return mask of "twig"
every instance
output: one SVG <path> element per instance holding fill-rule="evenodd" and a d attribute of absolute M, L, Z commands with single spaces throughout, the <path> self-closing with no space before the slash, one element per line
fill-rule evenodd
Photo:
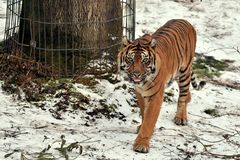
<path fill-rule="evenodd" d="M 172 150 L 165 146 L 163 146 L 161 150 L 165 148 L 170 152 L 164 152 L 163 155 L 168 156 L 172 156 L 172 153 L 176 155 L 178 155 L 173 151 L 175 150 Z"/>
<path fill-rule="evenodd" d="M 4 130 L 4 137 L 11 137 L 15 138 L 19 135 L 27 134 L 30 132 L 22 132 L 18 131 L 20 132 L 16 131 Z"/>
<path fill-rule="evenodd" d="M 220 127 L 207 123 L 205 123 L 201 121 L 197 122 L 204 125 L 208 125 L 219 129 L 227 132 L 233 133 L 235 132 L 225 129 L 224 129 Z"/>
<path fill-rule="evenodd" d="M 47 126 L 49 125 L 46 125 L 42 126 L 38 126 L 32 127 L 35 129 L 41 129 L 49 127 Z"/>
<path fill-rule="evenodd" d="M 115 148 L 123 145 L 124 144 L 117 144 L 119 145 L 115 145 L 104 150 L 102 153 L 103 154 L 107 151 L 111 150 Z"/>
<path fill-rule="evenodd" d="M 199 117 L 205 119 L 213 119 L 217 117 L 206 117 L 199 115 L 191 113 L 187 113 L 190 115 Z"/>
<path fill-rule="evenodd" d="M 218 17 L 216 16 L 212 17 L 211 18 L 207 17 L 209 20 L 208 19 L 207 24 L 208 24 L 212 21 Z"/>
<path fill-rule="evenodd" d="M 221 142 L 225 140 L 228 140 L 233 137 L 237 135 L 239 133 L 234 133 L 236 134 L 230 135 L 228 134 L 224 136 L 224 138 L 219 140 L 213 141 L 207 140 L 199 137 L 197 138 L 207 142 L 212 143 L 216 143 Z"/>
<path fill-rule="evenodd" d="M 80 143 L 89 143 L 100 142 L 101 140 L 88 141 L 93 138 L 88 138 L 84 140 L 79 142 Z"/>
<path fill-rule="evenodd" d="M 227 155 L 223 154 L 213 153 L 208 150 L 208 146 L 209 148 L 210 146 L 205 144 L 200 141 L 199 136 L 198 138 L 196 135 L 195 140 L 201 144 L 204 148 L 204 152 L 202 153 L 206 152 L 205 153 L 212 156 L 216 158 L 231 159 L 239 159 L 240 158 L 240 154 Z"/>
<path fill-rule="evenodd" d="M 231 116 L 240 116 L 240 113 L 225 113 L 227 114 L 223 114 L 224 117 L 226 115 Z"/>
<path fill-rule="evenodd" d="M 225 116 L 240 116 L 240 113 L 225 113 L 227 114 L 222 114 L 218 116 L 218 117 Z M 213 119 L 217 117 L 207 117 L 206 117 L 199 115 L 191 113 L 187 113 L 190 115 L 199 117 L 205 119 Z"/>
<path fill-rule="evenodd" d="M 233 47 L 233 48 L 236 52 L 240 54 L 240 49 L 238 47 L 237 45 L 237 47 Z"/>
<path fill-rule="evenodd" d="M 238 135 L 240 135 L 240 131 L 239 131 L 235 129 L 235 131 L 236 131 Z"/>
<path fill-rule="evenodd" d="M 224 52 L 226 52 L 223 50 L 233 50 L 240 54 L 240 49 L 237 47 L 226 47 L 224 48 L 215 48 L 211 50 L 206 51 L 206 53 L 210 53 L 215 51 L 220 50 Z"/>
<path fill-rule="evenodd" d="M 4 158 L 8 158 L 9 157 L 15 153 L 20 152 L 21 152 L 23 151 L 19 149 L 15 149 L 10 153 L 8 153 L 4 155 Z"/>

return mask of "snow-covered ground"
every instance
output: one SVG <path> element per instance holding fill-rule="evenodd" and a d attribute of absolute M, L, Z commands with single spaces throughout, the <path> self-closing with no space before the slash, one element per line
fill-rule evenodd
<path fill-rule="evenodd" d="M 136 135 L 136 127 L 140 124 L 140 119 L 138 109 L 130 106 L 133 100 L 132 87 L 128 82 L 124 81 L 113 84 L 106 80 L 99 80 L 99 82 L 93 89 L 79 84 L 74 84 L 73 87 L 90 99 L 90 106 L 98 105 L 101 100 L 108 104 L 113 104 L 117 106 L 117 111 L 122 113 L 126 116 L 125 120 L 116 118 L 110 119 L 104 117 L 100 118 L 91 118 L 82 111 L 64 112 L 61 120 L 53 117 L 49 110 L 54 102 L 54 100 L 49 100 L 44 107 L 38 108 L 34 105 L 18 100 L 11 95 L 9 95 L 0 88 L 0 159 L 4 159 L 5 154 L 14 153 L 6 159 L 19 159 L 24 156 L 29 159 L 36 158 L 43 149 L 52 146 L 45 152 L 53 154 L 58 159 L 65 159 L 60 152 L 53 148 L 61 147 L 61 136 L 65 135 L 66 146 L 77 141 L 82 148 L 69 152 L 69 159 L 117 159 L 121 160 L 140 159 L 144 159 L 148 160 L 153 159 L 159 160 L 166 159 L 240 159 L 240 90 L 230 88 L 223 86 L 208 83 L 206 87 L 200 91 L 192 90 L 192 100 L 189 104 L 188 110 L 189 116 L 189 124 L 186 126 L 176 126 L 172 120 L 176 111 L 177 93 L 176 83 L 169 89 L 174 95 L 171 102 L 165 102 L 162 107 L 161 111 L 151 143 L 150 153 L 146 154 L 137 153 L 132 150 L 132 145 Z M 137 6 L 136 33 L 137 37 L 142 35 L 147 32 L 153 32 L 167 21 L 174 18 L 182 18 L 186 19 L 193 24 L 197 31 L 198 39 L 196 52 L 201 53 L 205 55 L 212 56 L 219 60 L 235 60 L 232 64 L 235 69 L 222 72 L 222 74 L 217 80 L 236 82 L 239 84 L 240 80 L 240 53 L 236 50 L 240 48 L 240 0 L 207 0 L 201 2 L 197 0 L 193 3 L 182 0 L 137 0 Z M 212 116 L 203 112 L 207 109 L 215 109 L 218 111 L 217 116 Z M 4 15 L 6 3 L 0 2 L 0 15 Z M 0 33 L 2 37 L 4 26 L 4 20 L 1 19 Z M 124 84 L 128 84 L 125 89 Z"/>

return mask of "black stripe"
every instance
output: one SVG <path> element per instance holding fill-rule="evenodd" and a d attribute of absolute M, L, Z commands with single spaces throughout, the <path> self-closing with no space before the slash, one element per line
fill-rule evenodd
<path fill-rule="evenodd" d="M 183 50 L 184 48 L 184 46 L 182 46 L 184 41 L 185 40 L 181 39 L 185 37 L 181 35 L 185 35 L 186 34 L 185 29 L 186 28 L 182 28 L 179 26 L 173 26 L 172 28 L 178 33 L 178 37 L 180 42 L 180 44 Z"/>
<path fill-rule="evenodd" d="M 144 86 L 148 81 L 146 79 L 143 83 Z"/>
<path fill-rule="evenodd" d="M 149 96 L 149 99 L 154 96 L 160 91 L 158 90 L 162 87 L 159 86 L 159 88 L 153 95 Z M 161 98 L 163 98 L 162 96 Z"/>
<path fill-rule="evenodd" d="M 180 77 L 180 81 L 178 82 L 182 83 L 186 81 L 190 76 L 190 75 L 189 73 L 186 77 Z M 185 76 L 187 74 L 183 75 Z M 185 79 L 182 79 L 183 78 Z"/>
<path fill-rule="evenodd" d="M 151 88 L 155 87 L 155 85 L 151 85 L 151 87 L 146 90 L 148 90 L 153 89 Z M 150 81 L 154 82 L 157 77 L 156 75 L 153 80 Z M 160 73 L 160 68 L 159 71 Z M 148 81 L 147 80 L 147 82 L 148 82 Z"/>
<path fill-rule="evenodd" d="M 198 86 L 196 82 L 191 84 L 193 85 L 192 86 L 195 88 L 199 87 Z"/>
<path fill-rule="evenodd" d="M 180 73 L 184 74 L 190 65 L 190 64 L 192 60 L 190 57 L 190 60 L 189 60 L 187 65 L 185 69 L 183 71 L 181 70 L 180 69 Z"/>
<path fill-rule="evenodd" d="M 189 33 L 188 35 L 188 40 L 189 44 L 188 42 L 187 44 L 189 48 L 190 55 L 190 59 L 192 59 L 192 54 L 195 54 L 191 52 L 194 52 L 192 48 L 191 42 L 191 38 Z"/>
<path fill-rule="evenodd" d="M 173 40 L 174 38 L 174 37 L 169 30 L 163 30 L 165 34 L 166 35 L 161 36 L 165 38 L 164 39 L 167 44 L 167 46 L 172 46 L 173 44 L 172 38 Z M 177 67 L 178 71 L 179 69 L 180 64 L 179 66 L 180 61 L 179 63 L 180 58 L 177 53 L 176 55 L 177 57 L 175 58 L 179 61 L 175 61 L 178 63 L 177 65 L 178 69 Z"/>
<path fill-rule="evenodd" d="M 184 97 L 188 95 L 189 94 L 180 94 L 179 97 Z"/>
<path fill-rule="evenodd" d="M 150 96 L 150 98 L 154 96 L 159 92 L 157 90 L 157 92 Z"/>
<path fill-rule="evenodd" d="M 176 32 L 176 39 L 178 39 L 180 43 L 178 44 L 183 44 L 183 38 L 182 40 L 183 36 L 181 36 L 183 30 L 184 32 L 184 29 L 180 29 L 180 27 L 178 26 L 171 26 L 171 30 L 173 30 L 170 32 Z M 181 46 L 182 48 L 183 50 L 183 46 Z"/>
<path fill-rule="evenodd" d="M 187 21 L 182 20 L 178 20 L 177 23 L 184 28 L 189 28 L 190 27 L 189 23 L 185 22 Z"/>
<path fill-rule="evenodd" d="M 180 36 L 179 37 L 179 32 L 175 30 L 173 29 L 175 28 L 165 28 L 168 30 L 165 30 L 169 32 L 173 34 L 171 34 L 174 38 L 173 37 L 172 41 L 175 41 L 176 46 L 175 46 L 178 51 L 179 54 L 180 52 L 181 60 L 183 60 L 183 56 L 181 52 L 182 47 L 181 50 L 179 45 L 182 43 L 182 40 Z M 175 32 L 177 33 L 174 33 Z"/>
<path fill-rule="evenodd" d="M 180 94 L 185 93 L 189 91 L 189 88 L 186 88 L 188 89 L 180 90 Z"/>
<path fill-rule="evenodd" d="M 180 91 L 182 87 L 183 88 L 184 88 L 188 86 L 189 84 L 190 86 L 190 81 L 187 82 L 187 83 L 182 86 L 181 85 L 180 83 L 179 85 Z"/>

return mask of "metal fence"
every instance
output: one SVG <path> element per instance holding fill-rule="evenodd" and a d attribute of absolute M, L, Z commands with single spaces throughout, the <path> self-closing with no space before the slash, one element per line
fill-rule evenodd
<path fill-rule="evenodd" d="M 51 72 L 52 75 L 62 76 L 66 77 L 76 75 L 82 75 L 91 71 L 94 74 L 111 71 L 116 61 L 116 55 L 121 43 L 122 36 L 126 36 L 131 40 L 135 38 L 135 0 L 67 0 L 7 0 L 7 4 L 5 34 L 5 40 L 8 53 L 9 53 L 19 60 L 31 62 L 32 67 L 44 66 L 37 71 L 41 72 Z"/>

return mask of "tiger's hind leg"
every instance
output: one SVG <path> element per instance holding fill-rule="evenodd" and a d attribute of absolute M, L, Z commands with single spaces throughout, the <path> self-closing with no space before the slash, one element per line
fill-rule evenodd
<path fill-rule="evenodd" d="M 191 99 L 191 95 L 189 90 L 191 77 L 191 73 L 188 73 L 180 75 L 178 83 L 179 87 L 179 95 L 177 107 L 177 111 L 174 120 L 175 124 L 180 125 L 187 125 L 188 120 L 187 117 L 187 105 L 190 101 Z"/>

